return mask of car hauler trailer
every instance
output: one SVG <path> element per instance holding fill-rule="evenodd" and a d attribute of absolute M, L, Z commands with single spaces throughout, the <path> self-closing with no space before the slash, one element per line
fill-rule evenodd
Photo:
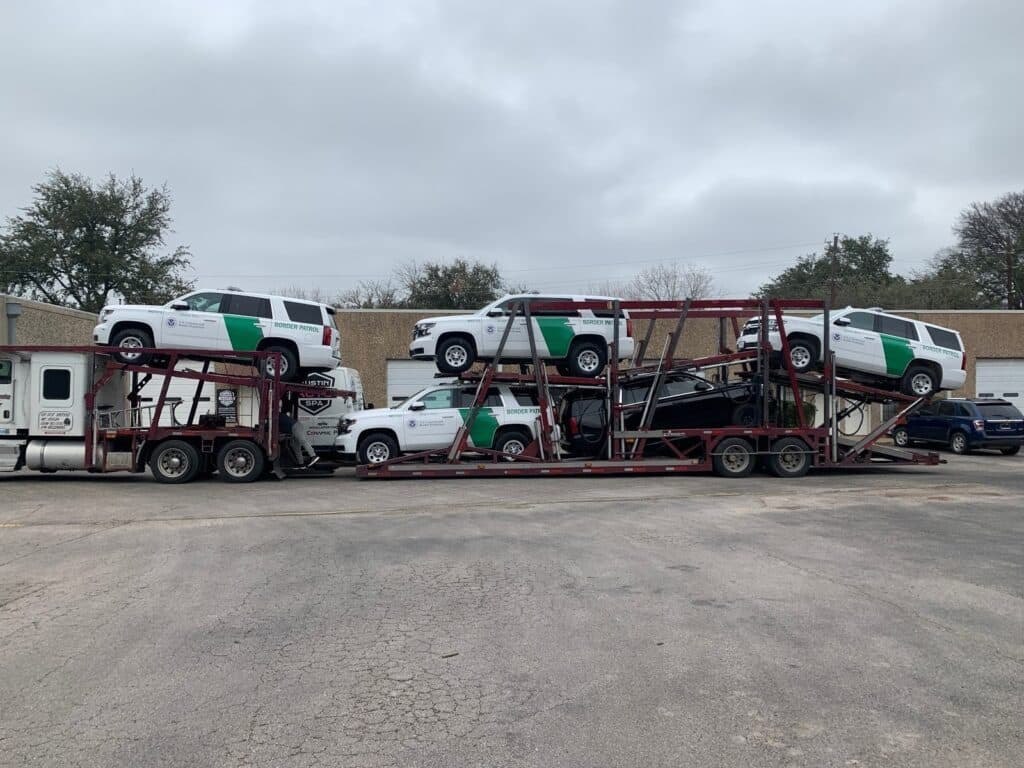
<path fill-rule="evenodd" d="M 221 351 L 153 350 L 164 362 L 160 365 L 130 365 L 114 359 L 117 348 L 65 346 L 0 346 L 0 471 L 11 472 L 24 468 L 38 471 L 83 470 L 95 473 L 144 471 L 148 464 L 156 480 L 167 483 L 183 483 L 214 470 L 225 482 L 251 482 L 272 466 L 279 476 L 303 472 L 282 458 L 279 418 L 285 396 L 293 403 L 356 399 L 357 393 L 303 383 L 287 383 L 257 374 L 258 366 L 277 352 L 238 353 Z M 176 412 L 181 399 L 168 396 L 173 384 L 191 382 L 195 388 L 187 414 Z M 216 413 L 200 413 L 201 394 L 213 386 L 218 403 Z M 187 358 L 190 368 L 178 367 Z M 213 368 L 215 361 L 231 361 Z"/>
<path fill-rule="evenodd" d="M 809 470 L 857 466 L 940 464 L 939 455 L 877 445 L 881 436 L 928 400 L 837 378 L 828 345 L 830 337 L 829 311 L 822 302 L 803 300 L 756 300 L 616 301 L 593 308 L 613 311 L 615 322 L 649 320 L 647 331 L 636 350 L 632 366 L 621 370 L 612 341 L 605 375 L 593 380 L 550 375 L 537 353 L 530 320 L 535 310 L 550 315 L 579 308 L 581 304 L 525 299 L 511 312 L 494 360 L 478 373 L 463 374 L 463 379 L 477 384 L 476 396 L 463 425 L 448 448 L 401 456 L 382 463 L 357 466 L 357 476 L 365 479 L 493 477 L 610 474 L 674 474 L 712 471 L 724 477 L 745 477 L 760 463 L 779 477 L 800 477 Z M 691 429 L 657 429 L 654 424 L 661 382 L 678 371 L 715 372 L 726 381 L 731 376 L 755 382 L 757 395 L 749 424 Z M 491 384 L 500 381 L 534 384 L 540 409 L 534 442 L 524 452 L 514 455 L 468 446 L 468 438 Z M 556 416 L 555 395 L 585 387 L 602 389 L 607 421 L 605 443 L 599 457 L 576 457 L 565 452 L 564 426 Z M 791 365 L 783 318 L 786 310 L 820 310 L 824 331 L 826 365 L 820 374 L 796 374 Z M 676 357 L 686 322 L 692 318 L 716 318 L 719 322 L 719 354 L 702 358 Z M 845 409 L 863 408 L 872 403 L 897 403 L 900 410 L 861 439 L 844 438 L 838 426 Z M 500 372 L 501 355 L 514 323 L 524 316 L 533 355 L 532 372 L 520 365 L 519 373 Z M 757 348 L 734 352 L 726 344 L 726 324 L 731 319 L 735 337 L 739 322 L 754 312 L 762 314 L 760 342 Z M 647 357 L 656 321 L 667 321 L 671 326 L 661 356 Z M 644 403 L 625 403 L 622 390 L 645 375 L 650 381 Z M 803 406 L 809 395 L 823 402 L 821 423 L 811 424 Z M 780 331 L 782 354 L 774 353 L 767 338 L 770 318 Z M 626 429 L 627 411 L 641 407 L 639 422 Z M 649 455 L 655 447 L 662 455 Z"/>

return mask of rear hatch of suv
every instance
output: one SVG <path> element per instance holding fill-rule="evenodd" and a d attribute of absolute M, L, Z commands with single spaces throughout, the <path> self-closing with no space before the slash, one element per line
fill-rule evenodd
<path fill-rule="evenodd" d="M 1012 403 L 1004 402 L 976 402 L 975 405 L 984 422 L 984 429 L 987 437 L 1024 439 L 1024 416 Z"/>

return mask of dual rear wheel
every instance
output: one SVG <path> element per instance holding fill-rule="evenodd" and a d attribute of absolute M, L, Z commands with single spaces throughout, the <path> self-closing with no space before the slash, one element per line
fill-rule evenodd
<path fill-rule="evenodd" d="M 149 465 L 154 478 L 159 482 L 167 484 L 182 484 L 194 480 L 202 471 L 205 460 L 191 443 L 183 440 L 167 440 L 157 446 L 150 457 Z M 262 449 L 251 440 L 237 439 L 228 442 L 221 447 L 216 458 L 217 474 L 223 482 L 242 483 L 253 482 L 262 476 L 265 465 L 265 457 Z"/>
<path fill-rule="evenodd" d="M 773 475 L 783 478 L 797 478 L 806 475 L 812 463 L 812 451 L 805 441 L 794 437 L 785 437 L 773 442 L 767 462 L 768 469 Z M 757 463 L 757 456 L 751 443 L 743 437 L 729 437 L 718 443 L 713 450 L 712 463 L 715 473 L 722 477 L 734 478 L 745 477 L 752 473 Z"/>

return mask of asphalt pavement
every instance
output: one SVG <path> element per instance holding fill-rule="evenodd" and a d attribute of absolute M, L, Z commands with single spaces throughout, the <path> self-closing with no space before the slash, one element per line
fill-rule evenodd
<path fill-rule="evenodd" d="M 360 481 L 348 476 L 231 486 L 212 480 L 181 487 L 159 485 L 144 477 L 0 474 L 0 766 L 528 766 L 1024 766 L 1024 457 L 954 456 L 947 466 L 820 474 L 789 482 L 761 475 L 738 481 L 701 477 Z"/>

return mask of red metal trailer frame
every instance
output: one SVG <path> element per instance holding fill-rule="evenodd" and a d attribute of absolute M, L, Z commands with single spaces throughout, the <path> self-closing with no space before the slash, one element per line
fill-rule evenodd
<path fill-rule="evenodd" d="M 756 454 L 771 454 L 773 443 L 784 437 L 795 437 L 807 444 L 814 468 L 940 463 L 939 455 L 877 445 L 877 440 L 927 400 L 837 378 L 830 348 L 830 317 L 828 307 L 818 300 L 714 299 L 671 301 L 564 302 L 526 298 L 512 309 L 494 358 L 480 373 L 463 374 L 462 379 L 477 384 L 476 397 L 464 424 L 449 447 L 402 456 L 378 464 L 357 466 L 357 476 L 370 479 L 618 474 L 670 474 L 711 471 L 719 444 L 736 436 L 751 443 Z M 676 430 L 652 430 L 656 394 L 664 377 L 675 371 L 754 364 L 746 378 L 759 380 L 759 426 Z M 531 317 L 533 310 L 568 311 L 583 309 L 612 310 L 614 325 L 605 374 L 596 380 L 550 375 L 538 354 Z M 523 454 L 513 455 L 467 445 L 470 431 L 491 384 L 500 381 L 535 384 L 540 408 L 537 438 Z M 607 444 L 606 459 L 563 459 L 553 409 L 552 387 L 602 387 L 607 394 Z M 788 310 L 822 312 L 824 371 L 819 375 L 797 374 L 791 366 L 783 313 Z M 899 402 L 904 409 L 857 442 L 840 439 L 834 407 L 839 395 L 864 403 Z M 802 404 L 808 392 L 823 395 L 825 418 L 823 426 L 808 426 L 802 406 L 794 407 L 795 426 L 770 425 L 770 388 L 773 384 L 787 391 L 795 404 Z M 716 318 L 720 320 L 719 354 L 702 358 L 676 357 L 686 321 L 691 318 Z M 525 317 L 532 360 L 531 373 L 498 372 L 507 340 L 516 317 Z M 620 385 L 640 375 L 653 376 L 640 428 L 624 430 Z M 621 320 L 627 319 L 650 321 L 632 359 L 632 368 L 620 369 L 617 348 Z M 760 343 L 755 350 L 732 351 L 726 343 L 726 320 L 731 320 L 735 337 L 739 335 L 739 321 L 760 313 Z M 675 322 L 661 355 L 652 358 L 647 355 L 656 320 Z M 673 456 L 660 458 L 643 455 L 647 441 L 659 440 Z M 771 350 L 769 320 L 775 321 L 781 341 L 781 353 Z M 774 371 L 770 364 L 777 354 L 783 363 L 782 371 Z M 689 447 L 682 451 L 675 443 L 689 441 Z"/>
<path fill-rule="evenodd" d="M 122 468 L 108 468 L 106 461 L 110 451 L 98 451 L 99 445 L 124 447 L 126 443 L 132 456 L 131 472 L 140 472 L 145 470 L 146 446 L 171 438 L 189 439 L 212 450 L 214 445 L 228 439 L 247 439 L 261 448 L 269 461 L 274 462 L 280 456 L 280 437 L 278 423 L 282 400 L 287 393 L 297 397 L 356 397 L 354 392 L 280 381 L 280 353 L 263 351 L 241 352 L 231 350 L 159 349 L 132 349 L 133 353 L 154 356 L 166 361 L 159 365 L 121 363 L 112 356 L 121 350 L 115 347 L 60 345 L 0 346 L 0 352 L 14 353 L 59 352 L 92 355 L 105 360 L 102 371 L 95 376 L 85 397 L 85 464 L 93 472 L 117 471 Z M 202 425 L 195 422 L 199 396 L 204 385 L 209 383 L 251 388 L 257 395 L 259 410 L 255 427 Z M 128 396 L 132 413 L 140 413 L 140 390 L 152 376 L 163 376 L 161 388 L 155 398 L 148 424 L 101 425 L 96 410 L 96 398 L 105 385 L 116 375 L 121 372 L 132 374 L 132 387 Z M 172 379 L 196 381 L 196 392 L 187 420 L 183 425 L 161 426 L 160 420 L 167 407 L 167 395 Z M 222 373 L 210 371 L 210 364 L 216 362 L 248 367 L 252 373 Z M 273 378 L 256 373 L 260 361 L 273 358 L 275 373 Z M 203 363 L 203 370 L 176 369 L 177 364 L 185 359 Z M 103 457 L 103 465 L 96 466 L 97 452 Z"/>

